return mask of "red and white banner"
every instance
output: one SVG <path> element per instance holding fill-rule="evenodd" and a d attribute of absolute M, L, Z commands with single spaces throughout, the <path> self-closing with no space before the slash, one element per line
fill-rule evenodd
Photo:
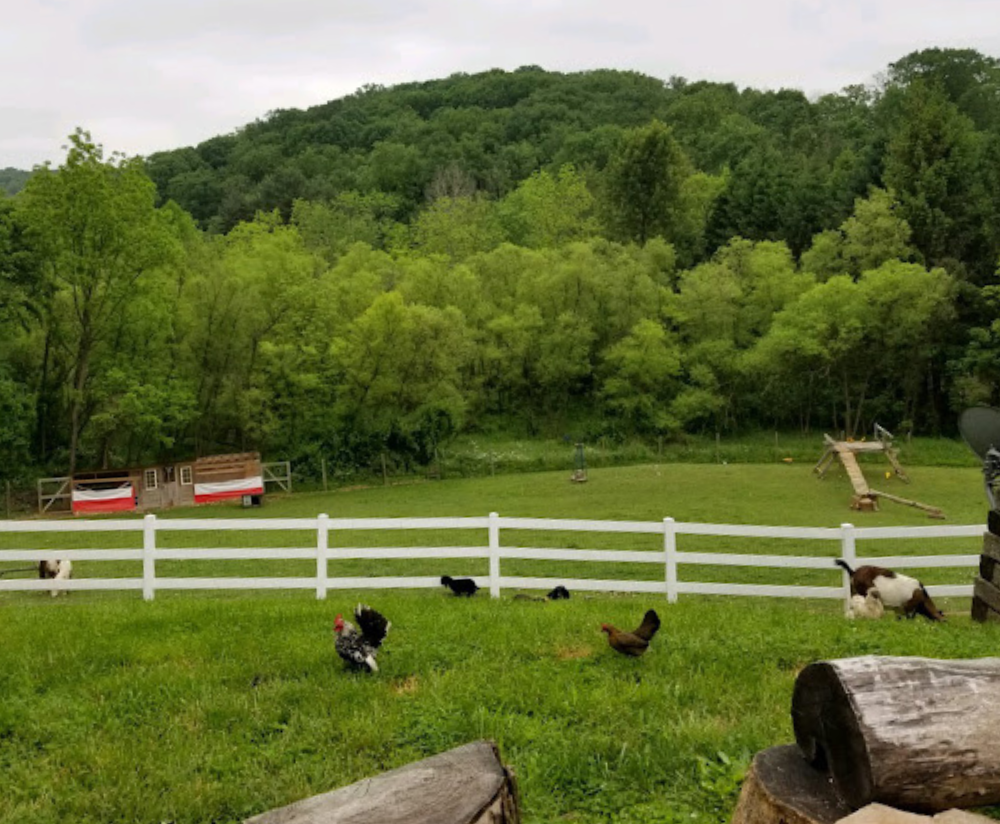
<path fill-rule="evenodd" d="M 73 513 L 104 513 L 111 512 L 132 511 L 136 509 L 135 497 L 133 487 L 130 483 L 126 483 L 117 488 L 97 490 L 93 489 L 77 488 L 72 489 L 71 505 Z"/>
<path fill-rule="evenodd" d="M 264 492 L 262 476 L 253 476 L 234 480 L 195 484 L 195 500 L 196 504 L 207 503 L 247 495 L 262 495 Z"/>

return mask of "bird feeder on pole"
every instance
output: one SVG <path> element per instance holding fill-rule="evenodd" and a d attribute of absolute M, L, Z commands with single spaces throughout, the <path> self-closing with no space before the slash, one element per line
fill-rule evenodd
<path fill-rule="evenodd" d="M 586 462 L 584 452 L 584 445 L 581 443 L 577 443 L 575 449 L 574 470 L 570 480 L 575 483 L 582 483 L 587 481 L 587 475 Z"/>

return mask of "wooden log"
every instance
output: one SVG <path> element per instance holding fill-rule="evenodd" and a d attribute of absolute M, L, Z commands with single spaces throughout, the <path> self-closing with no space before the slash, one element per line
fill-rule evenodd
<path fill-rule="evenodd" d="M 996 621 L 1000 620 L 1000 537 L 990 532 L 985 532 L 983 539 L 983 547 L 980 559 L 980 577 L 975 581 L 971 613 L 972 619 L 977 622 Z"/>
<path fill-rule="evenodd" d="M 870 656 L 810 664 L 800 673 L 793 692 L 792 718 L 797 742 L 810 765 L 829 770 L 838 793 L 853 809 L 875 802 L 922 812 L 1000 803 L 1000 737 L 995 730 L 994 713 L 1000 699 L 1000 658 L 949 661 L 920 658 Z"/>
<path fill-rule="evenodd" d="M 983 544 L 982 555 L 1000 562 L 1000 537 L 989 532 L 983 533 Z"/>
<path fill-rule="evenodd" d="M 333 791 L 306 799 L 247 819 L 244 824 L 387 824 L 519 824 L 520 818 L 516 785 L 513 775 L 501 762 L 495 745 L 488 741 L 477 741 Z"/>
<path fill-rule="evenodd" d="M 1000 621 L 1000 614 L 994 611 L 980 598 L 974 596 L 971 607 L 971 616 L 972 620 L 981 623 Z"/>
<path fill-rule="evenodd" d="M 971 613 L 972 619 L 980 622 L 1000 620 L 1000 585 L 986 580 L 978 576 L 974 582 L 973 599 Z"/>
<path fill-rule="evenodd" d="M 988 513 L 987 524 L 989 532 L 995 535 L 1000 535 L 1000 511 L 991 509 Z"/>
<path fill-rule="evenodd" d="M 973 592 L 974 598 L 981 600 L 992 610 L 996 612 L 1000 612 L 1000 587 L 989 582 L 981 578 L 977 578 L 974 582 L 974 588 Z"/>
<path fill-rule="evenodd" d="M 759 752 L 755 757 L 744 781 L 731 824 L 832 824 L 850 813 L 850 808 L 838 797 L 827 774 L 809 766 L 795 744 L 775 747 Z"/>
<path fill-rule="evenodd" d="M 872 489 L 870 494 L 877 497 L 883 497 L 900 504 L 917 508 L 927 512 L 930 517 L 938 519 L 944 519 L 945 515 L 939 508 L 913 500 L 907 499 L 888 493 Z"/>

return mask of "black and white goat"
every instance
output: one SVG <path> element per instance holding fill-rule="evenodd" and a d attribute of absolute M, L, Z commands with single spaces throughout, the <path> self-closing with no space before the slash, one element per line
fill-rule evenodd
<path fill-rule="evenodd" d="M 38 563 L 39 579 L 68 580 L 72 576 L 72 563 L 68 560 L 44 560 Z M 61 592 L 66 594 L 66 590 L 52 589 L 51 595 L 56 598 Z"/>
<path fill-rule="evenodd" d="M 923 585 L 916 579 L 881 567 L 865 565 L 853 570 L 843 559 L 836 559 L 835 563 L 849 573 L 852 598 L 857 595 L 865 598 L 870 590 L 876 589 L 884 606 L 910 618 L 920 614 L 933 621 L 944 621 L 945 617 L 936 606 Z"/>

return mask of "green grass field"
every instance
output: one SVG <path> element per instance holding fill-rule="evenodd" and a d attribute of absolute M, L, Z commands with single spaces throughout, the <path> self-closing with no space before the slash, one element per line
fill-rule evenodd
<path fill-rule="evenodd" d="M 481 737 L 494 739 L 518 776 L 526 821 L 630 824 L 729 820 L 742 772 L 755 751 L 792 740 L 789 710 L 794 675 L 811 660 L 877 653 L 956 658 L 995 654 L 1000 628 L 971 623 L 962 598 L 946 604 L 952 618 L 946 626 L 917 621 L 846 622 L 838 602 L 684 596 L 673 606 L 656 596 L 582 595 L 556 603 L 451 598 L 443 591 L 332 592 L 324 603 L 307 592 L 161 593 L 148 604 L 136 593 L 79 592 L 58 600 L 39 593 L 0 593 L 0 822 L 230 822 Z M 484 515 L 653 520 L 668 516 L 687 521 L 814 526 L 936 524 L 914 509 L 887 504 L 879 514 L 851 512 L 849 485 L 839 469 L 820 482 L 805 463 L 767 465 L 654 465 L 591 470 L 588 484 L 572 485 L 566 472 L 480 478 L 273 498 L 258 512 L 220 506 L 197 511 L 206 517 L 295 517 L 327 512 L 333 517 Z M 953 524 L 983 523 L 986 508 L 978 468 L 910 467 L 913 485 L 886 478 L 872 485 L 940 506 Z M 346 673 L 332 648 L 331 620 L 361 598 L 388 614 L 394 625 L 375 677 Z M 664 626 L 644 659 L 623 659 L 608 649 L 599 624 L 636 625 L 648 605 L 659 610 Z M 485 561 L 339 562 L 331 574 L 485 574 Z M 504 574 L 659 577 L 663 570 L 621 564 L 560 565 L 553 562 L 504 562 Z M 837 583 L 840 573 L 688 567 L 681 579 Z M 510 544 L 643 548 L 644 537 L 573 534 L 505 536 Z M 834 554 L 819 541 L 788 547 L 747 539 L 682 539 L 682 549 Z M 292 562 L 227 562 L 236 574 L 305 574 Z M 254 532 L 236 534 L 238 546 L 299 545 L 310 536 Z M 424 543 L 426 534 L 335 536 L 337 545 Z M 78 562 L 79 576 L 133 575 L 127 564 Z M 52 535 L 1 536 L 3 547 L 69 545 Z M 967 582 L 970 571 L 929 570 L 920 577 L 933 583 Z M 169 536 L 196 545 L 225 545 L 234 537 L 211 533 Z M 928 553 L 914 542 L 891 541 L 878 554 Z M 977 553 L 981 540 L 948 541 L 948 552 Z M 101 534 L 101 546 L 134 544 L 138 536 Z M 207 574 L 200 562 L 178 563 L 168 574 Z M 431 543 L 464 543 L 456 535 L 440 534 Z"/>

